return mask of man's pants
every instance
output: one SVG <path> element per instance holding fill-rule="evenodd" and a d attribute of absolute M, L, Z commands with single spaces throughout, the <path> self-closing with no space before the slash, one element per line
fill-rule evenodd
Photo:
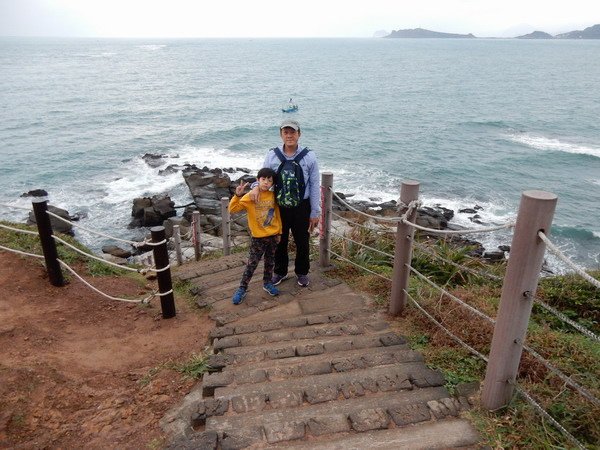
<path fill-rule="evenodd" d="M 307 275 L 310 267 L 309 256 L 309 229 L 311 207 L 309 199 L 305 199 L 296 208 L 286 208 L 280 207 L 280 211 L 282 222 L 282 237 L 280 242 L 277 247 L 275 254 L 275 273 L 282 276 L 287 275 L 289 260 L 288 251 L 289 233 L 291 231 L 296 247 L 295 271 L 296 275 Z"/>

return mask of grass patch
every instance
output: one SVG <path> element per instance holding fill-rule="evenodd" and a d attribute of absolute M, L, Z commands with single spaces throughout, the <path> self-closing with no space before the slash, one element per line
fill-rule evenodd
<path fill-rule="evenodd" d="M 198 354 L 196 353 L 192 353 L 188 360 L 184 362 L 175 364 L 170 366 L 175 370 L 183 375 L 184 377 L 194 379 L 200 379 L 204 373 L 209 372 L 211 369 L 208 363 L 209 356 L 205 353 Z"/>

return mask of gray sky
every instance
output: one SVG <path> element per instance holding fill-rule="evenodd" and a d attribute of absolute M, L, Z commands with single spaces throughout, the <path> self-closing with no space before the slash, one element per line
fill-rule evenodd
<path fill-rule="evenodd" d="M 420 27 L 442 32 L 472 33 L 480 37 L 490 36 L 509 37 L 541 29 L 552 34 L 584 28 L 600 22 L 600 0 L 571 0 L 567 2 L 542 0 L 302 0 L 295 2 L 285 2 L 273 0 L 0 0 L 0 36 L 83 36 L 106 37 L 370 37 L 377 31 Z"/>

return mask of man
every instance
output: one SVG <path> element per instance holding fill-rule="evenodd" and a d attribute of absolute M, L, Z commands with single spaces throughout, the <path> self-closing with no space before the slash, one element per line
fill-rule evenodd
<path fill-rule="evenodd" d="M 282 170 L 277 175 L 276 192 L 282 220 L 282 235 L 275 254 L 275 265 L 272 283 L 276 286 L 288 277 L 288 267 L 289 261 L 288 250 L 289 234 L 291 230 L 296 247 L 295 272 L 299 286 L 305 287 L 309 285 L 309 279 L 308 275 L 310 267 L 309 254 L 309 242 L 310 234 L 319 223 L 320 215 L 320 178 L 317 160 L 314 152 L 301 148 L 298 144 L 301 133 L 299 122 L 293 120 L 284 120 L 280 126 L 280 136 L 284 145 L 268 150 L 263 166 L 277 171 L 285 164 L 282 160 L 290 162 L 296 161 L 301 169 L 303 180 L 298 183 L 301 188 L 303 184 L 305 189 L 299 189 L 300 196 L 299 203 L 295 206 L 286 206 L 279 197 L 277 191 L 282 189 Z M 258 187 L 253 187 L 251 197 L 255 202 L 258 197 Z"/>

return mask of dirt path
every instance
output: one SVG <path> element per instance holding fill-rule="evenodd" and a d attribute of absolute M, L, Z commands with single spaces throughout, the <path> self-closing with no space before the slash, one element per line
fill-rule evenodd
<path fill-rule="evenodd" d="M 0 251 L 0 448 L 111 448 L 130 449 L 161 448 L 164 441 L 158 422 L 167 410 L 188 394 L 195 382 L 184 378 L 172 369 L 161 368 L 161 364 L 171 361 L 186 361 L 192 352 L 199 352 L 207 345 L 207 337 L 213 322 L 179 300 L 177 317 L 166 321 L 161 318 L 159 301 L 155 299 L 147 309 L 138 305 L 107 300 L 94 293 L 76 280 L 62 289 L 51 286 L 39 261 Z M 104 291 L 116 295 L 144 296 L 149 292 L 133 280 L 125 277 L 94 278 L 93 284 Z"/>

